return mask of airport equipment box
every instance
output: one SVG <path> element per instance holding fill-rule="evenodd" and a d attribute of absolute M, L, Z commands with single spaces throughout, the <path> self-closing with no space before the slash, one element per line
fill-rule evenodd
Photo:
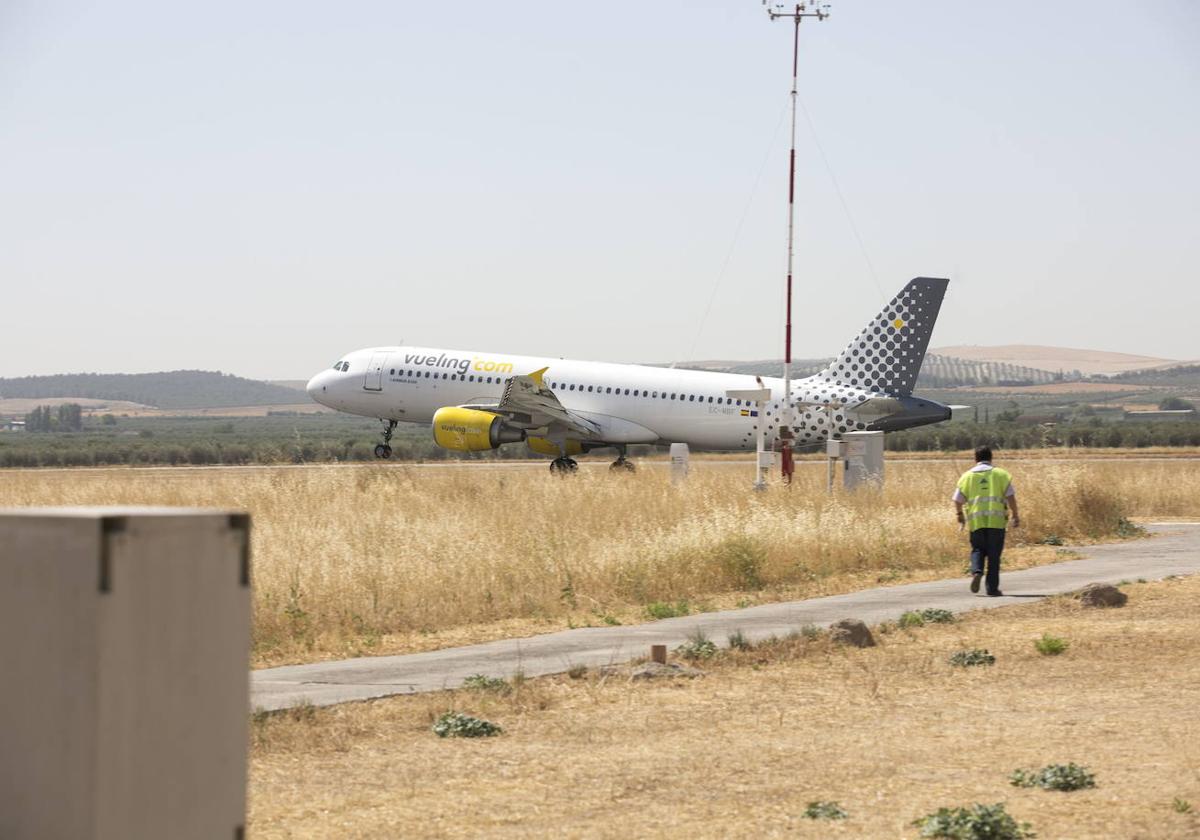
<path fill-rule="evenodd" d="M 166 508 L 0 510 L 0 837 L 10 840 L 69 838 L 73 840 L 139 840 L 143 838 L 242 838 L 246 801 L 250 613 L 249 517 L 242 513 Z"/>
<path fill-rule="evenodd" d="M 884 476 L 884 431 L 856 431 L 845 433 L 842 437 L 841 455 L 844 459 L 844 487 L 848 490 L 853 490 L 863 485 L 872 485 L 882 487 Z"/>

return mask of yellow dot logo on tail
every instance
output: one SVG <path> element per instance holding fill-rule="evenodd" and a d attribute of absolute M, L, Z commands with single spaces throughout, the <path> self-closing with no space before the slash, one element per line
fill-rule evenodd
<path fill-rule="evenodd" d="M 899 318 L 898 318 L 893 321 L 893 326 L 897 329 L 902 329 L 905 325 L 905 321 Z"/>

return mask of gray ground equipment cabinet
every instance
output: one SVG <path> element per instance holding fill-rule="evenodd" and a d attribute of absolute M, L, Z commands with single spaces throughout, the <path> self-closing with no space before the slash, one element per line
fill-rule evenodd
<path fill-rule="evenodd" d="M 249 517 L 242 513 L 163 508 L 0 510 L 0 838 L 7 840 L 181 840 L 243 837 L 246 805 L 250 609 Z"/>
<path fill-rule="evenodd" d="M 884 478 L 884 431 L 858 431 L 845 433 L 842 438 L 842 454 L 844 461 L 844 487 L 848 490 L 854 490 L 861 486 L 882 487 Z"/>

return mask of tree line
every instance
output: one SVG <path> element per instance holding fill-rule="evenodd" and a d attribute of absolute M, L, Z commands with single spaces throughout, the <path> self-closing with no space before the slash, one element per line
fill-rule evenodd
<path fill-rule="evenodd" d="M 959 451 L 971 449 L 980 444 L 1011 450 L 1064 447 L 1069 448 L 1108 448 L 1193 447 L 1200 446 L 1200 422 L 1145 422 L 1128 421 L 1110 424 L 1092 422 L 1037 425 L 957 423 L 925 427 L 887 434 L 884 447 L 892 451 Z"/>
<path fill-rule="evenodd" d="M 60 404 L 56 410 L 50 406 L 38 406 L 25 415 L 25 431 L 30 432 L 54 432 L 58 431 L 71 432 L 81 431 L 83 427 L 83 420 L 82 407 L 75 403 Z"/>

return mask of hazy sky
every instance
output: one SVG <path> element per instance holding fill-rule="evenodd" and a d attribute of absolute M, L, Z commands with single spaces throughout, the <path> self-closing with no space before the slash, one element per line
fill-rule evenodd
<path fill-rule="evenodd" d="M 769 20 L 757 0 L 570 2 L 69 2 L 0 0 L 0 376 L 76 371 L 130 372 L 199 367 L 258 377 L 304 378 L 353 348 L 404 343 L 620 361 L 780 356 L 781 342 L 790 25 Z M 802 26 L 802 97 L 813 123 L 800 119 L 796 356 L 833 355 L 907 278 L 922 274 L 952 278 L 934 344 L 1045 343 L 1183 358 L 1200 358 L 1200 5 L 1192 0 L 1069 0 L 1009 6 L 952 0 L 839 0 L 829 21 Z"/>

